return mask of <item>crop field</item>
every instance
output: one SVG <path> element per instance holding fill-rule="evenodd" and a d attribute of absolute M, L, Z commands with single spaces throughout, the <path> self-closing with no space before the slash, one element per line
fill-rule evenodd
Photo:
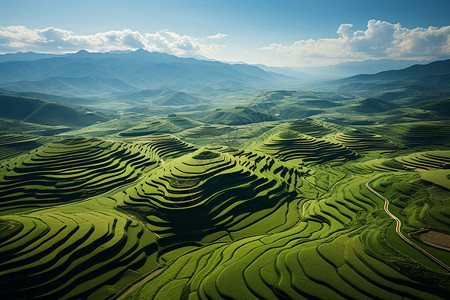
<path fill-rule="evenodd" d="M 272 136 L 269 138 L 258 147 L 256 149 L 285 161 L 297 160 L 306 163 L 322 163 L 332 161 L 336 162 L 355 159 L 359 155 L 342 145 L 325 141 L 321 139 L 291 131 L 285 131 Z"/>
<path fill-rule="evenodd" d="M 446 299 L 450 291 L 449 257 L 445 239 L 450 237 L 449 180 L 450 150 L 440 143 L 447 137 L 440 130 L 422 129 L 437 124 L 396 124 L 383 134 L 382 126 L 346 126 L 309 118 L 296 120 L 241 124 L 237 122 L 203 123 L 184 116 L 170 116 L 105 122 L 50 138 L 28 135 L 2 135 L 1 143 L 13 145 L 38 143 L 35 148 L 19 150 L 8 160 L 6 153 L 0 169 L 0 298 L 5 299 L 39 298 L 56 299 L 404 299 Z M 425 143 L 410 142 L 401 134 L 436 134 Z M 265 95 L 272 101 L 283 101 L 298 94 L 273 93 Z M 66 137 L 70 134 L 83 132 L 83 137 Z"/>
<path fill-rule="evenodd" d="M 158 266 L 156 259 L 156 236 L 145 228 L 143 224 L 125 215 L 98 205 L 91 204 L 87 207 L 74 206 L 69 209 L 51 209 L 45 212 L 31 213 L 24 215 L 9 215 L 0 218 L 2 233 L 0 241 L 0 284 L 2 297 L 8 299 L 41 297 L 66 299 L 73 298 L 109 298 L 146 273 L 154 271 Z"/>
<path fill-rule="evenodd" d="M 287 129 L 293 130 L 308 135 L 312 136 L 317 138 L 333 132 L 333 128 L 331 128 L 327 127 L 320 123 L 314 120 L 310 119 L 302 119 L 291 122 L 288 126 Z"/>
<path fill-rule="evenodd" d="M 396 146 L 382 136 L 374 134 L 360 130 L 352 130 L 347 132 L 336 134 L 336 140 L 340 142 L 348 148 L 355 151 L 360 152 L 376 151 L 389 152 L 395 150 Z"/>
<path fill-rule="evenodd" d="M 127 183 L 131 183 L 139 178 L 141 173 L 157 165 L 156 156 L 146 145 L 132 145 L 116 142 L 109 142 L 93 138 L 73 138 L 47 144 L 26 154 L 9 161 L 2 166 L 0 173 L 1 200 L 0 209 L 1 213 L 20 211 L 66 203 L 98 195 Z"/>
<path fill-rule="evenodd" d="M 34 135 L 12 134 L 5 134 L 0 136 L 0 161 L 9 158 L 25 153 L 42 145 L 49 142 L 54 139 Z"/>

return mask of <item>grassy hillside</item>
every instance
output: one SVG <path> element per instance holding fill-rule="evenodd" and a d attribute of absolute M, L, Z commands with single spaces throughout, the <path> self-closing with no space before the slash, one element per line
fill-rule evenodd
<path fill-rule="evenodd" d="M 397 108 L 398 106 L 389 102 L 377 99 L 369 98 L 363 100 L 353 107 L 357 112 L 370 113 L 376 113 L 383 112 Z"/>
<path fill-rule="evenodd" d="M 99 122 L 107 121 L 109 117 L 103 114 L 86 109 L 42 100 L 10 95 L 0 95 L 0 106 L 3 108 L 0 113 L 0 118 L 5 118 L 14 120 L 47 125 L 85 126 L 86 126 Z"/>
<path fill-rule="evenodd" d="M 106 299 L 114 297 L 175 299 L 192 297 L 200 299 L 251 298 L 397 298 L 442 299 L 446 297 L 450 280 L 446 269 L 402 240 L 396 232 L 394 222 L 385 211 L 385 202 L 369 190 L 368 186 L 388 199 L 390 212 L 401 221 L 400 231 L 409 240 L 448 265 L 448 252 L 440 241 L 450 235 L 447 200 L 450 196 L 443 166 L 450 161 L 450 150 L 430 151 L 436 147 L 450 147 L 442 144 L 446 126 L 444 122 L 415 122 L 393 125 L 361 126 L 357 129 L 313 119 L 241 125 L 204 124 L 182 116 L 171 115 L 163 118 L 136 118 L 134 122 L 122 119 L 89 126 L 85 133 L 101 132 L 101 126 L 121 128 L 104 136 L 115 141 L 76 137 L 51 143 L 4 163 L 0 170 L 1 199 L 0 238 L 0 296 L 8 298 L 64 297 Z M 234 135 L 241 138 L 247 136 L 247 142 L 234 147 L 223 145 Z M 33 136 L 11 136 L 5 136 L 5 142 L 14 143 Z M 429 138 L 425 144 L 413 142 L 412 137 L 420 133 Z M 203 147 L 183 141 L 178 135 L 190 140 L 210 143 Z M 430 150 L 417 152 L 425 146 Z"/>
<path fill-rule="evenodd" d="M 156 166 L 155 155 L 146 145 L 136 145 L 108 142 L 92 138 L 73 138 L 47 144 L 29 153 L 18 157 L 2 165 L 0 171 L 1 202 L 0 207 L 0 213 L 21 211 L 48 206 L 63 204 L 101 194 L 115 188 L 134 181 L 139 178 L 144 169 Z"/>
<path fill-rule="evenodd" d="M 239 93 L 235 90 L 222 93 L 210 105 L 224 103 L 216 109 L 199 109 L 210 104 L 205 97 L 177 90 L 149 86 L 144 90 L 135 90 L 109 95 L 112 105 L 119 105 L 114 118 L 86 109 L 40 100 L 9 95 L 2 98 L 8 110 L 0 115 L 0 232 L 0 298 L 150 299 L 446 299 L 450 291 L 450 217 L 449 207 L 450 124 L 446 116 L 446 98 L 432 98 L 406 105 L 410 98 L 402 98 L 398 101 L 334 93 L 285 90 Z M 173 66 L 174 57 L 137 51 L 128 54 L 135 58 L 133 80 L 144 86 L 150 76 L 142 60 L 151 65 L 154 58 L 164 63 L 155 67 L 176 76 L 187 66 Z M 92 60 L 112 55 L 82 53 L 75 54 L 74 63 L 52 70 L 60 74 L 90 70 Z M 238 69 L 248 76 L 258 76 L 260 71 L 240 65 L 222 71 L 231 75 Z M 211 78 L 210 95 L 217 94 L 216 75 L 208 73 Z M 233 89 L 236 80 L 242 88 L 251 83 L 232 79 L 223 89 Z M 223 67 L 220 63 L 207 62 L 200 69 L 212 73 L 211 64 Z M 197 66 L 198 61 L 182 59 L 184 63 Z"/>
<path fill-rule="evenodd" d="M 194 119 L 202 121 L 202 122 L 214 124 L 215 123 L 219 124 L 232 125 L 241 125 L 253 123 L 262 122 L 272 121 L 278 119 L 272 114 L 264 113 L 253 110 L 249 108 L 243 107 L 237 107 L 229 109 L 217 109 L 213 111 L 207 111 L 194 113 L 187 115 Z"/>

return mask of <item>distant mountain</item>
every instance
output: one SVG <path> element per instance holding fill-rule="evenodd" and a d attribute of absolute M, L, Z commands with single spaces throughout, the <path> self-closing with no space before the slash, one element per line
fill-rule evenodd
<path fill-rule="evenodd" d="M 90 53 L 86 51 L 80 51 L 74 54 L 47 58 L 31 61 L 12 61 L 0 63 L 0 88 L 16 91 L 48 93 L 66 97 L 83 96 L 96 96 L 136 90 L 159 89 L 170 89 L 187 92 L 206 90 L 213 92 L 223 82 L 239 82 L 242 86 L 256 88 L 274 86 L 292 78 L 284 75 L 268 72 L 254 66 L 243 64 L 228 64 L 215 61 L 208 61 L 189 58 L 182 58 L 163 53 L 149 52 L 141 49 L 130 52 Z M 240 88 L 236 85 L 232 86 Z"/>
<path fill-rule="evenodd" d="M 369 83 L 386 84 L 394 82 L 398 83 L 400 82 L 409 83 L 413 82 L 420 83 L 419 81 L 425 80 L 424 84 L 431 85 L 437 84 L 440 88 L 444 83 L 450 88 L 450 82 L 447 80 L 450 73 L 450 59 L 448 60 L 438 61 L 423 65 L 417 64 L 404 69 L 380 72 L 376 74 L 362 74 L 336 81 L 336 82 L 349 83 L 353 82 L 362 83 Z"/>
<path fill-rule="evenodd" d="M 169 95 L 163 99 L 156 101 L 152 101 L 156 104 L 163 106 L 178 106 L 203 103 L 207 102 L 204 99 L 188 94 L 184 92 L 178 92 L 173 94 Z"/>
<path fill-rule="evenodd" d="M 58 56 L 60 56 L 61 55 L 53 54 L 40 53 L 30 52 L 19 52 L 17 53 L 11 53 L 0 55 L 0 63 L 2 62 L 17 61 L 29 61 Z"/>
<path fill-rule="evenodd" d="M 18 92 L 13 95 L 24 97 L 33 98 L 50 101 L 68 104 L 77 105 L 88 105 L 97 104 L 99 101 L 99 99 L 82 98 L 78 97 L 65 97 L 48 94 L 33 92 Z M 7 93 L 10 94 L 12 93 Z"/>
<path fill-rule="evenodd" d="M 341 63 L 333 65 L 316 67 L 305 67 L 293 68 L 294 71 L 303 72 L 307 76 L 313 76 L 325 78 L 331 78 L 346 77 L 361 74 L 373 74 L 385 71 L 403 69 L 419 63 L 428 63 L 423 61 L 411 60 L 378 59 L 370 59 L 372 60 L 357 61 Z"/>
<path fill-rule="evenodd" d="M 0 118 L 46 125 L 63 125 L 71 127 L 86 126 L 94 124 L 98 122 L 106 121 L 110 118 L 102 113 L 98 113 L 88 109 L 68 105 L 42 100 L 17 96 L 11 95 L 0 94 Z"/>
<path fill-rule="evenodd" d="M 208 99 L 195 95 L 184 92 L 175 91 L 170 89 L 150 89 L 148 90 L 143 90 L 126 93 L 121 93 L 112 95 L 112 99 L 117 100 L 123 103 L 134 105 L 139 104 L 150 104 L 158 106 L 184 106 L 189 105 L 206 104 L 210 102 Z"/>
<path fill-rule="evenodd" d="M 292 77 L 301 78 L 299 79 L 304 79 L 310 76 L 310 75 L 304 72 L 296 70 L 292 68 L 288 67 L 272 67 L 260 64 L 256 64 L 255 66 L 256 66 L 267 72 L 271 72 L 280 74 Z"/>
<path fill-rule="evenodd" d="M 117 92 L 130 91 L 135 89 L 134 87 L 116 78 L 88 77 L 51 77 L 35 81 L 19 81 L 1 84 L 1 87 L 8 90 L 20 92 L 33 92 L 50 94 L 68 97 L 87 97 L 107 95 L 113 92 Z"/>
<path fill-rule="evenodd" d="M 415 65 L 404 69 L 398 70 L 386 71 L 371 75 L 367 74 L 363 74 L 328 82 L 320 87 L 344 93 L 350 93 L 361 96 L 374 98 L 406 104 L 407 103 L 412 103 L 428 99 L 442 98 L 450 95 L 450 60 L 438 61 L 423 65 Z"/>

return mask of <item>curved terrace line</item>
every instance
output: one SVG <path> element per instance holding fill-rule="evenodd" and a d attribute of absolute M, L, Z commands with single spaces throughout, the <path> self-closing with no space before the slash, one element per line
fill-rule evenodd
<path fill-rule="evenodd" d="M 372 188 L 369 185 L 369 183 L 378 178 L 381 174 L 379 174 L 365 182 L 365 185 L 368 190 L 381 199 L 385 201 L 384 208 L 385 212 L 393 219 L 396 221 L 396 229 L 395 229 L 398 236 L 411 246 L 413 247 L 442 267 L 449 272 L 450 272 L 450 267 L 445 264 L 445 263 L 438 259 L 428 252 L 407 238 L 401 233 L 401 221 L 394 215 L 389 211 L 389 200 L 377 192 Z"/>

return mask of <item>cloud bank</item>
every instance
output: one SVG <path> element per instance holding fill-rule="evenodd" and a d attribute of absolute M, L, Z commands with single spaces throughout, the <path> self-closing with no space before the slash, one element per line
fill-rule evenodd
<path fill-rule="evenodd" d="M 366 30 L 355 30 L 353 24 L 341 24 L 337 31 L 338 37 L 334 38 L 301 40 L 297 41 L 290 45 L 285 45 L 274 43 L 259 49 L 285 56 L 293 60 L 300 61 L 300 60 L 319 63 L 338 62 L 353 60 L 376 59 L 384 58 L 401 59 L 435 59 L 443 56 L 450 55 L 450 26 L 447 26 L 439 28 L 435 27 L 407 29 L 400 25 L 378 20 L 369 20 Z"/>
<path fill-rule="evenodd" d="M 163 52 L 180 56 L 193 56 L 200 55 L 208 57 L 213 57 L 220 48 L 225 46 L 212 42 L 228 36 L 222 33 L 203 38 L 199 38 L 185 35 L 181 35 L 167 30 L 162 30 L 155 33 L 142 33 L 128 29 L 117 31 L 100 32 L 90 35 L 78 35 L 73 32 L 53 27 L 42 29 L 30 29 L 24 26 L 9 26 L 7 27 L 0 27 L 0 53 L 24 52 L 29 51 L 49 53 L 61 53 L 74 52 L 83 49 L 92 52 L 105 52 L 115 50 L 133 50 L 141 48 L 151 51 Z"/>

